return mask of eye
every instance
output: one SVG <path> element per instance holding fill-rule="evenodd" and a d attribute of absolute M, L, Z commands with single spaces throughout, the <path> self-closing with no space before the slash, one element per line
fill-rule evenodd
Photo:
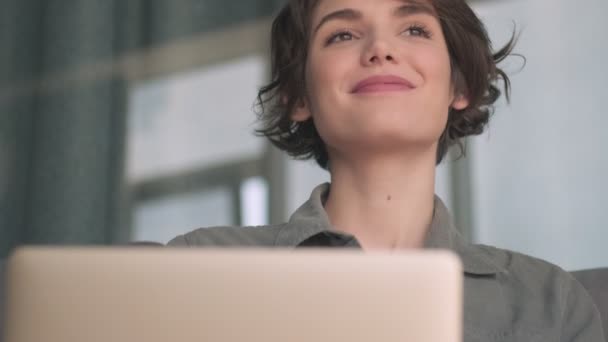
<path fill-rule="evenodd" d="M 403 32 L 403 33 L 409 36 L 417 37 L 430 38 L 431 38 L 431 33 L 423 26 L 418 24 L 414 24 L 410 26 Z"/>
<path fill-rule="evenodd" d="M 355 38 L 353 34 L 352 33 L 348 31 L 343 30 L 334 33 L 326 40 L 325 44 L 326 46 L 331 44 L 338 43 L 340 42 L 353 40 Z"/>

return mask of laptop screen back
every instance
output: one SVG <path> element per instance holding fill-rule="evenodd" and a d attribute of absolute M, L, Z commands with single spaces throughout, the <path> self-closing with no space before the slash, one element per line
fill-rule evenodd
<path fill-rule="evenodd" d="M 196 341 L 231 342 L 235 341 L 294 342 L 326 341 L 339 342 L 400 341 L 454 342 L 461 341 L 462 312 L 462 269 L 457 257 L 446 252 L 373 253 L 365 254 L 359 251 L 333 250 L 288 251 L 284 250 L 214 250 L 141 248 L 97 248 L 79 249 L 27 248 L 17 251 L 9 261 L 6 342 L 45 341 L 49 342 Z"/>

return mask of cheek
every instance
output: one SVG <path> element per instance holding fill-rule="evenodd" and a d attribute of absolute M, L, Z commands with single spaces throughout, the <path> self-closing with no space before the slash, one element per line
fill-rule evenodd
<path fill-rule="evenodd" d="M 451 61 L 448 53 L 440 48 L 426 49 L 424 52 L 417 55 L 416 60 L 417 67 L 424 80 L 424 92 L 423 101 L 430 111 L 435 115 L 446 116 L 451 106 L 453 99 L 453 93 L 451 69 Z"/>
<path fill-rule="evenodd" d="M 421 54 L 419 60 L 425 75 L 425 78 L 434 88 L 444 90 L 441 92 L 449 93 L 451 88 L 451 64 L 449 56 L 446 51 L 429 51 L 425 54 Z"/>
<path fill-rule="evenodd" d="M 343 53 L 318 53 L 309 55 L 309 60 L 306 67 L 306 85 L 309 96 L 311 111 L 316 120 L 323 120 L 324 112 L 332 108 L 339 108 L 344 96 L 343 92 L 346 86 L 345 81 L 345 76 L 350 72 L 349 68 L 352 63 L 346 59 L 352 58 L 352 53 L 346 55 Z"/>
<path fill-rule="evenodd" d="M 344 56 L 344 53 L 334 53 L 320 52 L 310 56 L 306 66 L 308 79 L 307 80 L 309 90 L 318 95 L 322 95 L 326 93 L 326 91 L 340 86 L 343 79 L 344 75 L 348 73 L 347 69 L 349 64 L 346 60 L 349 56 Z"/>
<path fill-rule="evenodd" d="M 341 82 L 343 81 L 344 68 L 346 63 L 335 63 L 342 60 L 338 57 L 328 58 L 327 54 L 319 54 L 315 55 L 311 54 L 306 67 L 306 86 L 308 94 L 308 109 L 313 119 L 318 133 L 323 141 L 329 145 L 334 145 L 340 131 L 344 129 L 340 119 L 342 117 L 338 109 L 343 108 L 342 103 L 342 96 L 339 91 Z"/>
<path fill-rule="evenodd" d="M 442 133 L 447 121 L 448 115 L 453 98 L 451 76 L 451 63 L 448 53 L 442 49 L 438 48 L 424 50 L 417 54 L 415 62 L 419 73 L 421 74 L 424 80 L 424 87 L 420 98 L 421 112 L 425 115 L 420 119 L 428 129 L 438 135 Z"/>

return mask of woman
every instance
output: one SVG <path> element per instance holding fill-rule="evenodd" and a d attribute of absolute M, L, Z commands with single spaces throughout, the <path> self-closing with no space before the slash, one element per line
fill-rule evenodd
<path fill-rule="evenodd" d="M 587 293 L 568 273 L 549 263 L 509 251 L 467 243 L 452 225 L 449 214 L 440 199 L 434 196 L 435 167 L 444 157 L 449 146 L 466 136 L 481 133 L 500 91 L 494 84 L 501 79 L 508 97 L 509 79 L 496 64 L 510 54 L 514 40 L 493 56 L 484 26 L 463 0 L 290 0 L 274 21 L 272 33 L 272 82 L 260 90 L 262 133 L 277 146 L 294 157 L 313 158 L 331 173 L 331 183 L 317 187 L 307 202 L 285 224 L 251 228 L 221 227 L 200 229 L 174 239 L 169 246 L 348 246 L 367 249 L 449 248 L 461 257 L 465 272 L 465 341 L 603 341 L 599 315 Z"/>

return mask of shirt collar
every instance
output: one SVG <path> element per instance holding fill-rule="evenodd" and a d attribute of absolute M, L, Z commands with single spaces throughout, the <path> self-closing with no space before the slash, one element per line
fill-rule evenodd
<path fill-rule="evenodd" d="M 477 275 L 492 275 L 504 271 L 489 259 L 478 247 L 467 242 L 454 226 L 449 212 L 441 200 L 436 195 L 434 206 L 434 214 L 425 241 L 425 248 L 435 248 L 451 250 L 460 256 L 465 273 Z M 296 246 L 315 235 L 322 233 L 333 233 L 342 236 L 346 239 L 355 240 L 352 236 L 337 231 L 332 226 L 323 205 L 323 198 L 327 196 L 330 184 L 326 183 L 316 187 L 307 202 L 294 212 L 289 221 L 278 234 L 276 244 L 283 246 Z"/>

